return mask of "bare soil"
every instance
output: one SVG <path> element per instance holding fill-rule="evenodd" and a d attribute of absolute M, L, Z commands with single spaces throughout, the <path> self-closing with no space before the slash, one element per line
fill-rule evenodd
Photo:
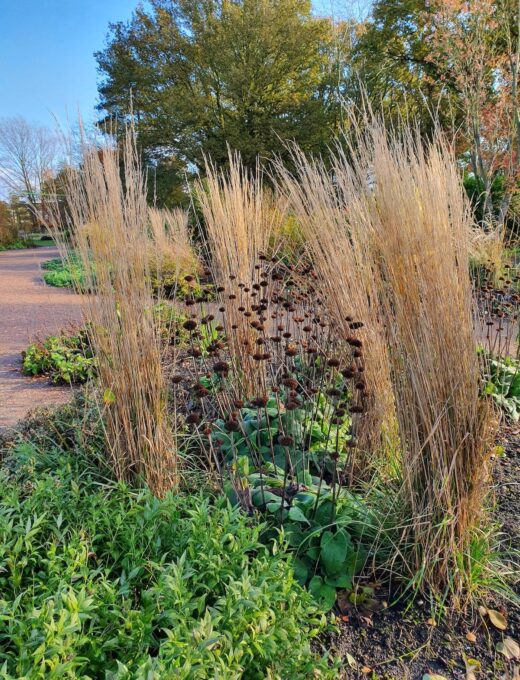
<path fill-rule="evenodd" d="M 63 403 L 70 398 L 71 388 L 50 385 L 46 380 L 25 377 L 21 373 L 21 353 L 33 340 L 58 332 L 72 322 L 81 322 L 80 298 L 68 290 L 49 287 L 43 282 L 41 265 L 44 261 L 60 256 L 56 247 L 41 247 L 32 249 L 0 252 L 0 431 L 9 429 L 31 409 L 37 406 Z"/>

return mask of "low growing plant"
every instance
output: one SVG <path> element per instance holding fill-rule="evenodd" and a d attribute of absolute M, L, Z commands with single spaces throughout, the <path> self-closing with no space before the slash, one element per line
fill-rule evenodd
<path fill-rule="evenodd" d="M 494 402 L 504 414 L 507 419 L 515 423 L 520 420 L 520 361 L 511 357 L 503 357 L 499 358 L 488 357 L 485 361 L 485 373 L 484 377 L 485 383 L 484 390 L 485 394 L 490 395 Z"/>
<path fill-rule="evenodd" d="M 31 344 L 23 353 L 23 359 L 22 370 L 24 374 L 33 376 L 44 375 L 49 376 L 53 383 L 83 383 L 94 376 L 96 371 L 94 359 L 87 335 L 84 329 L 72 334 L 63 333 L 57 336 L 49 336 L 44 341 Z"/>
<path fill-rule="evenodd" d="M 310 650 L 310 640 L 326 627 L 326 622 L 310 596 L 297 584 L 290 561 L 282 545 L 273 556 L 259 539 L 263 529 L 221 498 L 214 502 L 200 494 L 190 496 L 168 493 L 160 501 L 147 490 L 138 491 L 106 480 L 103 472 L 79 452 L 69 453 L 56 446 L 39 449 L 26 440 L 9 451 L 0 475 L 0 666 L 4 677 L 88 678 L 203 678 L 229 680 L 244 678 L 336 678 L 338 671 Z"/>
<path fill-rule="evenodd" d="M 85 276 L 83 266 L 73 257 L 67 260 L 59 258 L 55 258 L 47 261 L 42 264 L 42 268 L 46 270 L 43 277 L 45 282 L 49 285 L 55 287 L 64 287 L 82 289 L 85 282 Z"/>

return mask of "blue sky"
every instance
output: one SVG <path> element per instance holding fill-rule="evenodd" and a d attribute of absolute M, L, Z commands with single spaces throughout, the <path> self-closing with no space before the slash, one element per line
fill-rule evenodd
<path fill-rule="evenodd" d="M 53 125 L 53 114 L 62 122 L 77 119 L 78 108 L 87 121 L 92 119 L 97 98 L 96 82 L 97 78 L 96 64 L 93 53 L 104 46 L 109 22 L 128 19 L 137 4 L 137 0 L 0 0 L 0 118 L 9 116 L 22 115 L 30 121 Z"/>
<path fill-rule="evenodd" d="M 63 124 L 77 120 L 78 110 L 86 122 L 91 122 L 95 117 L 94 109 L 97 99 L 97 71 L 93 53 L 104 46 L 109 22 L 129 19 L 139 0 L 0 0 L 0 118 L 21 115 L 29 121 L 53 126 L 53 115 Z M 315 7 L 322 13 L 328 13 L 339 5 L 353 5 L 364 0 L 315 0 Z"/>

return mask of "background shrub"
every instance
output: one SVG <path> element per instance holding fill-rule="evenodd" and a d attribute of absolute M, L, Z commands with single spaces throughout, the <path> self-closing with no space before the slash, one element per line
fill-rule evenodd
<path fill-rule="evenodd" d="M 50 336 L 43 341 L 31 344 L 23 354 L 22 370 L 24 374 L 33 376 L 40 375 L 48 375 L 53 383 L 84 383 L 95 374 L 95 363 L 85 329 L 71 335 L 63 334 L 56 336 Z"/>

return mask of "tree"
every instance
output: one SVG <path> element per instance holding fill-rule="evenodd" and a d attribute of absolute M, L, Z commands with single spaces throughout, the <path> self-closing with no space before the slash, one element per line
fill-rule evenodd
<path fill-rule="evenodd" d="M 520 175 L 520 105 L 518 92 L 520 56 L 520 20 L 518 0 L 435 0 L 430 16 L 431 28 L 428 60 L 442 70 L 444 79 L 450 78 L 459 95 L 458 99 L 463 121 L 462 132 L 469 154 L 469 167 L 480 194 L 480 208 L 483 219 L 494 219 L 503 222 L 519 185 Z M 494 205 L 497 184 L 501 189 L 499 206 Z"/>
<path fill-rule="evenodd" d="M 435 62 L 429 59 L 430 50 L 429 41 L 431 30 L 430 18 L 431 8 L 429 0 L 375 0 L 371 16 L 357 27 L 357 38 L 354 45 L 352 59 L 354 72 L 366 93 L 373 111 L 383 113 L 389 123 L 398 124 L 404 119 L 418 124 L 423 134 L 430 135 L 438 122 L 444 127 L 452 128 L 458 124 L 457 118 L 459 111 L 456 102 L 457 93 L 450 82 L 441 77 L 442 71 Z"/>
<path fill-rule="evenodd" d="M 42 188 L 54 171 L 57 158 L 58 144 L 57 137 L 44 127 L 29 124 L 26 120 L 20 117 L 2 119 L 0 123 L 0 182 L 10 193 L 14 194 L 33 208 L 33 226 L 38 226 L 37 211 L 36 206 L 43 210 L 45 201 L 42 195 Z"/>
<path fill-rule="evenodd" d="M 203 169 L 205 153 L 219 164 L 228 161 L 228 146 L 239 151 L 247 164 L 254 163 L 257 155 L 266 157 L 283 150 L 283 140 L 296 140 L 305 150 L 322 151 L 330 140 L 335 122 L 334 99 L 331 95 L 330 50 L 332 27 L 331 21 L 312 17 L 310 0 L 152 0 L 150 12 L 138 7 L 130 22 L 112 25 L 107 48 L 96 55 L 102 79 L 99 88 L 102 108 L 110 119 L 122 123 L 133 118 L 146 159 L 173 157 L 175 166 L 179 161 Z"/>

